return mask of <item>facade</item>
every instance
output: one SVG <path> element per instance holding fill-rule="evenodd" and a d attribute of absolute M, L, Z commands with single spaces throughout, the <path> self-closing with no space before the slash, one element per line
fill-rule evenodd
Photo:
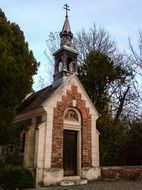
<path fill-rule="evenodd" d="M 96 121 L 98 117 L 98 113 L 84 89 L 77 76 L 77 51 L 72 46 L 72 41 L 73 35 L 71 31 L 67 13 L 65 19 L 65 21 L 60 36 L 61 42 L 60 49 L 53 54 L 55 59 L 55 67 L 53 84 L 29 96 L 21 105 L 18 110 L 18 114 L 15 119 L 15 123 L 19 123 L 23 128 L 22 136 L 25 141 L 24 148 L 24 159 L 23 163 L 24 167 L 35 171 L 36 181 L 37 184 L 49 185 L 58 183 L 64 179 L 64 177 L 73 176 L 78 176 L 81 178 L 85 178 L 89 180 L 97 179 L 100 175 L 99 162 L 99 134 L 96 128 Z"/>

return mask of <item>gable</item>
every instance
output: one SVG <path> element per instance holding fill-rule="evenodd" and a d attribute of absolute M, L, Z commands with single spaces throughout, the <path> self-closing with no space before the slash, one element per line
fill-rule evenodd
<path fill-rule="evenodd" d="M 98 118 L 99 115 L 96 109 L 91 100 L 87 94 L 81 83 L 76 75 L 74 74 L 69 78 L 60 86 L 56 89 L 52 95 L 42 103 L 42 106 L 46 109 L 47 105 L 49 107 L 56 107 L 57 103 L 57 102 L 61 102 L 63 97 L 67 95 L 66 94 L 70 91 L 73 91 L 75 90 L 79 97 L 80 96 L 82 97 L 80 98 L 84 101 L 85 105 L 89 110 L 90 114 L 93 114 Z M 75 100 L 73 100 L 74 103 L 72 104 L 75 104 Z M 74 92 L 71 95 L 72 97 Z"/>

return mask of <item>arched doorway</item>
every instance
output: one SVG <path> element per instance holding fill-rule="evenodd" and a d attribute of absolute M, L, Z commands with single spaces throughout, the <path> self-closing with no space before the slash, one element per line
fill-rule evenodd
<path fill-rule="evenodd" d="M 65 111 L 64 120 L 63 145 L 63 162 L 64 176 L 67 176 L 80 175 L 81 171 L 81 116 L 77 109 L 71 108 L 70 108 Z"/>

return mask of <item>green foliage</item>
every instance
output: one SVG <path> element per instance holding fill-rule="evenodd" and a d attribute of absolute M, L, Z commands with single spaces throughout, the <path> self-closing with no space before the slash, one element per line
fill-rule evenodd
<path fill-rule="evenodd" d="M 141 161 L 142 155 L 142 123 L 141 121 L 137 122 L 136 121 L 131 124 L 124 123 L 122 122 L 116 123 L 108 118 L 102 117 L 101 116 L 97 122 L 97 127 L 100 133 L 100 160 L 101 166 L 111 166 L 132 165 L 142 165 L 142 159 Z"/>
<path fill-rule="evenodd" d="M 23 129 L 21 126 L 17 125 L 13 125 L 15 124 L 11 125 L 11 127 L 9 127 L 8 139 L 7 140 L 5 137 L 7 144 L 2 146 L 2 153 L 3 159 L 2 159 L 5 164 L 6 165 L 10 165 L 15 167 L 17 165 L 22 165 L 23 161 L 23 155 L 21 154 L 19 154 L 20 149 L 21 145 L 21 140 L 20 136 L 21 132 Z"/>
<path fill-rule="evenodd" d="M 7 151 L 5 157 L 5 163 L 6 165 L 10 165 L 15 167 L 16 165 L 19 166 L 23 165 L 23 155 L 20 155 L 19 153 L 19 149 L 17 150 L 15 152 L 15 150 L 12 152 Z"/>
<path fill-rule="evenodd" d="M 35 183 L 35 180 L 32 174 L 29 170 L 23 169 L 15 169 L 8 167 L 3 169 L 3 172 L 0 172 L 0 183 L 5 190 L 15 190 L 17 187 L 21 189 L 33 188 Z"/>
<path fill-rule="evenodd" d="M 130 125 L 131 128 L 129 129 L 128 136 L 127 144 L 126 148 L 127 154 L 127 164 L 130 165 L 142 165 L 142 121 L 137 121 L 139 122 L 135 122 Z"/>
<path fill-rule="evenodd" d="M 23 32 L 20 29 L 18 25 L 9 21 L 7 21 L 7 19 L 1 9 L 0 10 L 0 74 L 1 78 L 0 83 L 0 144 L 4 144 L 7 143 L 5 137 L 8 139 L 9 129 L 11 125 L 11 121 L 12 121 L 14 117 L 16 112 L 15 111 L 17 107 L 21 102 L 26 95 L 32 90 L 33 79 L 32 76 L 36 73 L 38 65 L 38 64 L 33 55 L 32 51 L 29 50 L 27 41 L 26 43 Z"/>
<path fill-rule="evenodd" d="M 89 53 L 85 61 L 85 63 L 80 65 L 79 68 L 79 78 L 81 81 L 83 85 L 86 90 L 92 101 L 95 105 L 99 113 L 107 112 L 108 107 L 108 103 L 109 99 L 108 100 L 109 93 L 109 89 L 111 84 L 115 81 L 122 78 L 123 76 L 126 72 L 121 66 L 114 63 L 112 59 L 105 54 L 94 50 Z"/>
<path fill-rule="evenodd" d="M 108 166 L 125 165 L 126 163 L 126 151 L 127 133 L 127 128 L 126 126 L 121 124 L 121 123 L 117 124 L 108 118 L 101 117 L 97 122 L 97 127 L 100 133 L 100 160 L 101 166 Z"/>

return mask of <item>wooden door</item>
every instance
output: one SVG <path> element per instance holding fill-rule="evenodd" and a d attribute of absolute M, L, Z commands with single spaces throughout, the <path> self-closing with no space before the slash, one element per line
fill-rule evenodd
<path fill-rule="evenodd" d="M 64 130 L 64 134 L 63 149 L 63 161 L 64 175 L 67 176 L 73 175 L 77 175 L 77 131 L 68 130 Z"/>

